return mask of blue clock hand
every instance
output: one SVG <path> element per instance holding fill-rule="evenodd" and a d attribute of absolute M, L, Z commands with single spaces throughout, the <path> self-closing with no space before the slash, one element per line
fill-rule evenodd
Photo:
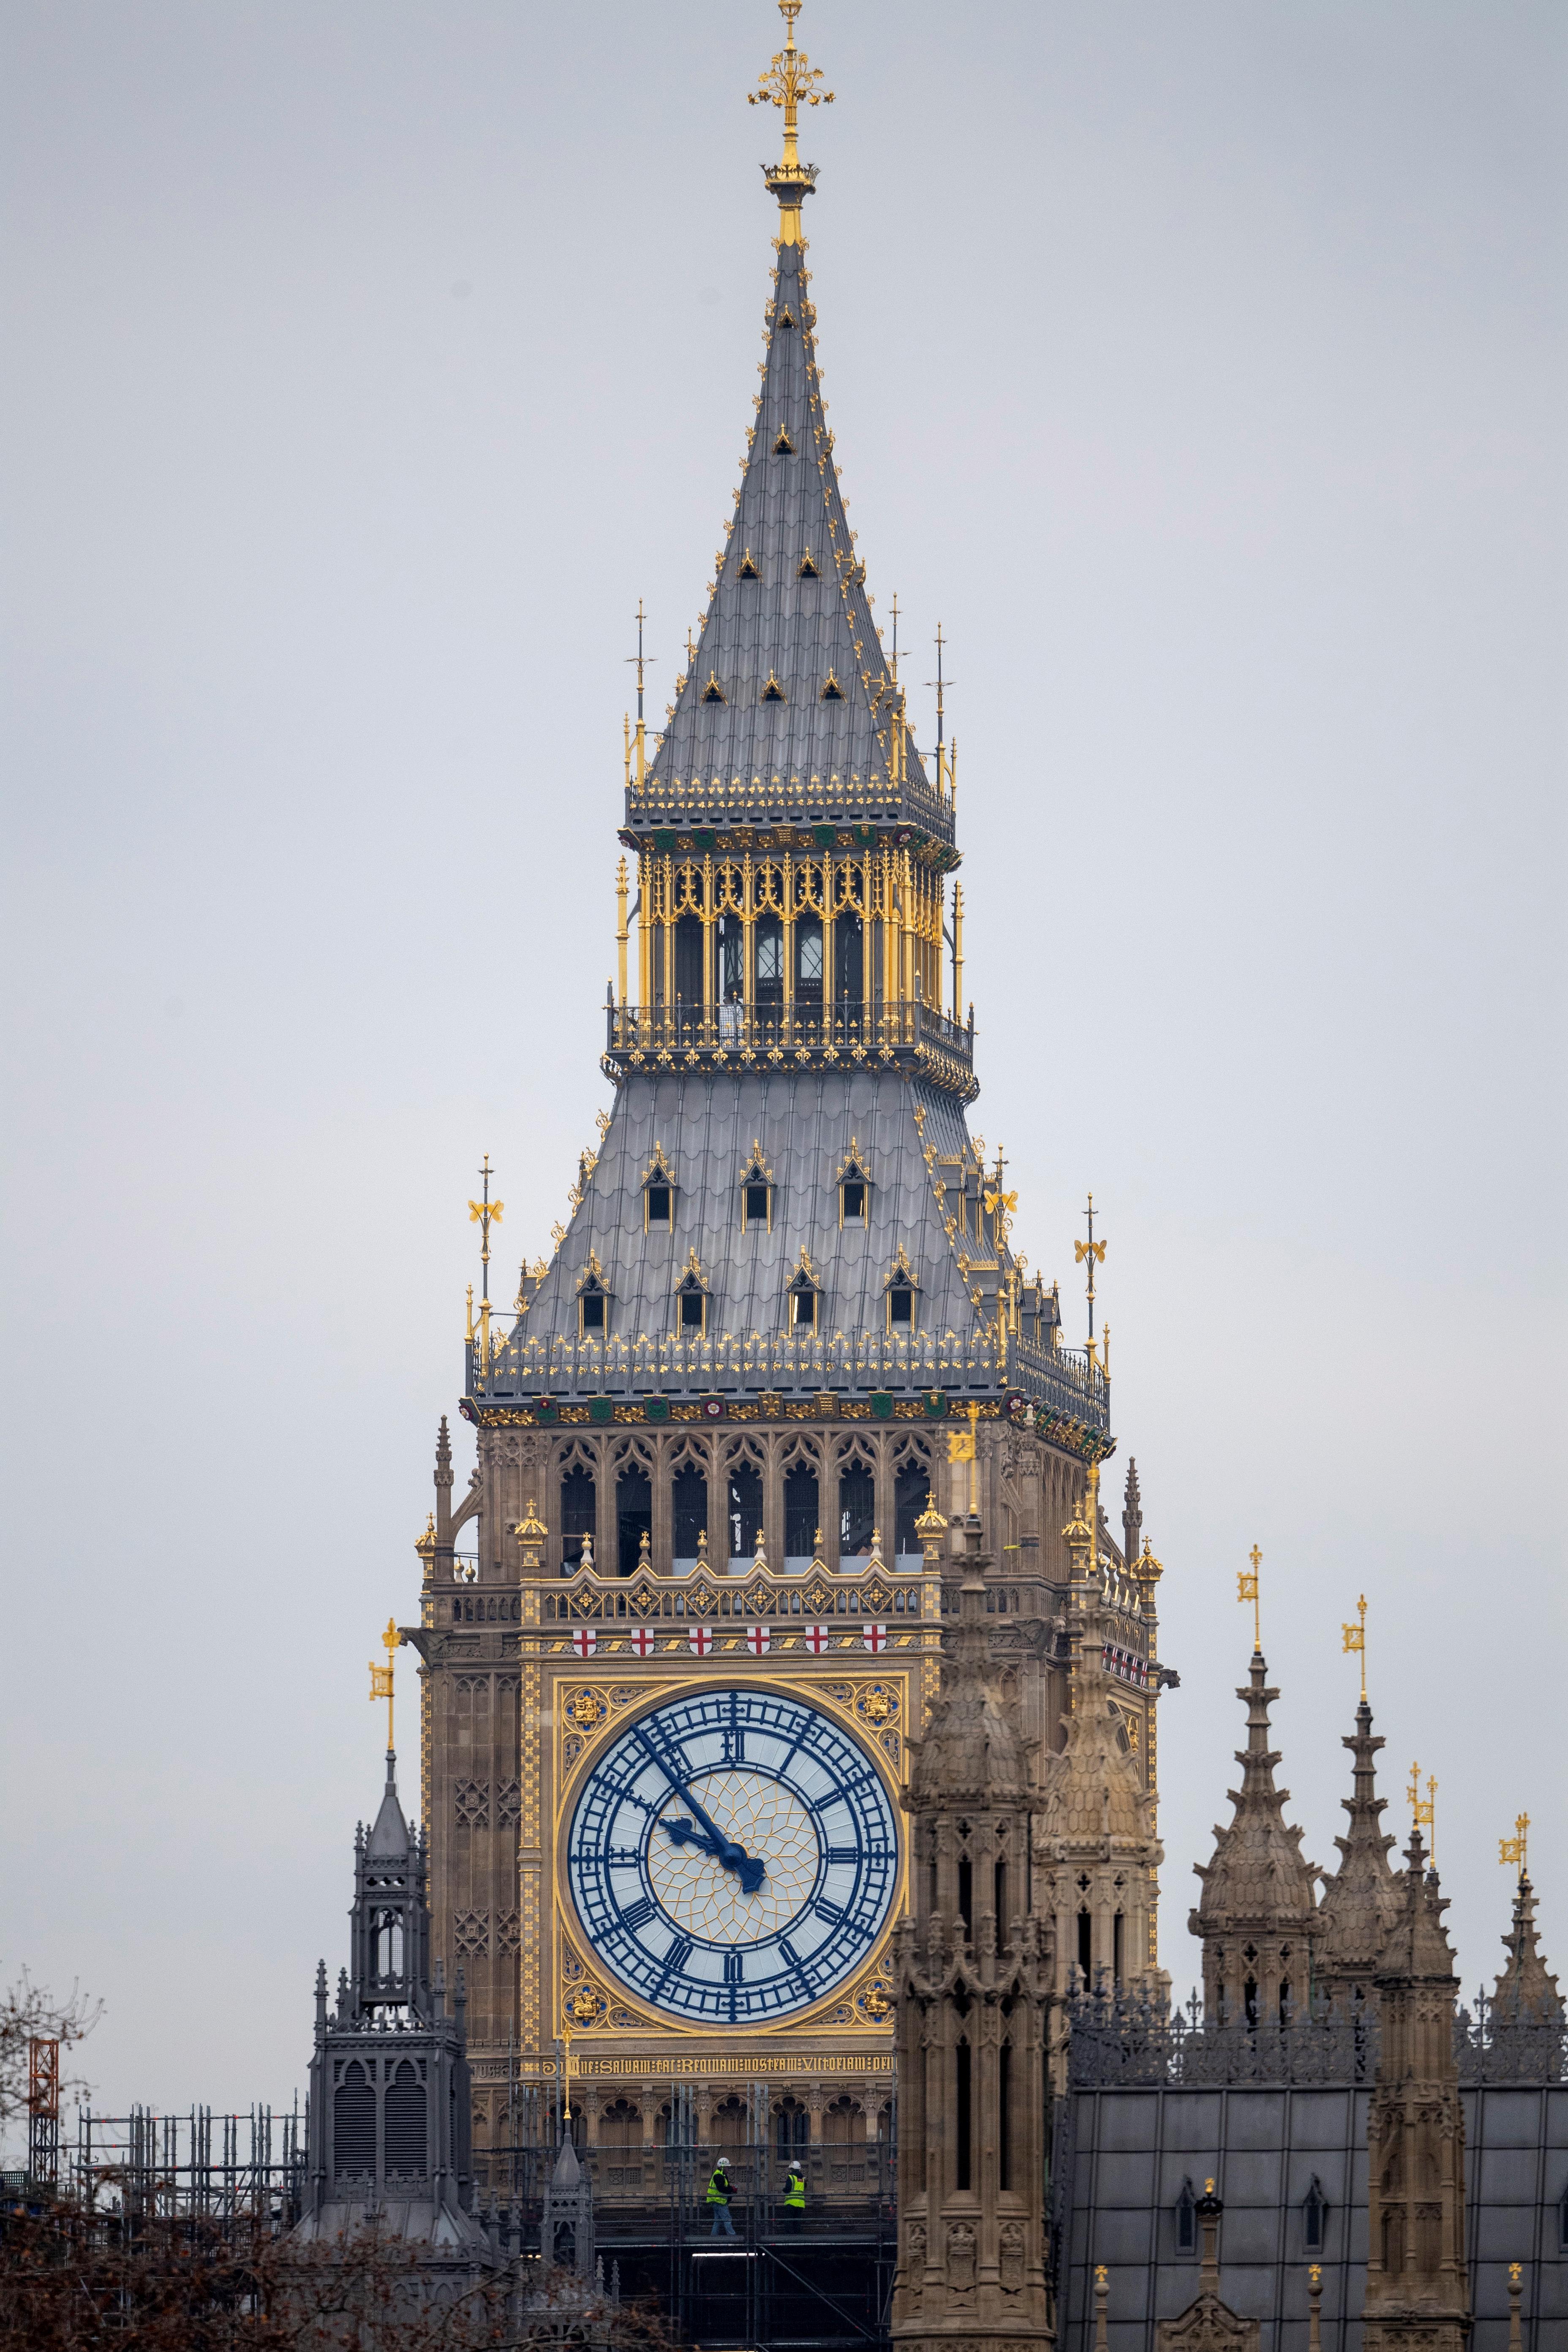
<path fill-rule="evenodd" d="M 726 1868 L 735 1870 L 741 1879 L 743 1893 L 757 1893 L 766 1875 L 766 1866 L 763 1858 L 750 1856 L 739 1843 L 727 1838 L 664 1757 L 646 1739 L 644 1744 L 677 1795 L 683 1799 L 708 1832 L 711 1842 L 709 1848 Z M 681 1837 L 674 1837 L 677 1843 L 685 1842 Z M 675 1835 L 670 1823 L 664 1826 Z"/>

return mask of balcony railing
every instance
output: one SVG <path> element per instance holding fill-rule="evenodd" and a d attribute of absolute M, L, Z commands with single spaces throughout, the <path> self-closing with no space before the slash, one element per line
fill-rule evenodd
<path fill-rule="evenodd" d="M 973 1024 L 961 1024 L 920 999 L 824 1004 L 802 999 L 776 1004 L 747 1004 L 611 1006 L 606 1009 L 606 1061 L 618 1072 L 634 1066 L 714 1064 L 744 1067 L 840 1065 L 849 1068 L 915 1063 L 935 1082 L 970 1100 L 978 1090 L 973 1076 Z"/>

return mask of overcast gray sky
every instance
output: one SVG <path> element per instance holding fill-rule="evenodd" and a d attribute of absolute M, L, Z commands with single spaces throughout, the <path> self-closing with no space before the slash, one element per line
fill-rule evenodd
<path fill-rule="evenodd" d="M 743 105 L 778 19 L 763 5 L 587 9 L 398 0 L 5 6 L 4 13 L 7 1558 L 2 1961 L 104 1996 L 91 2055 L 104 2103 L 284 2100 L 303 2082 L 316 1956 L 342 1954 L 355 1816 L 381 1775 L 364 1668 L 387 1614 L 414 1613 L 432 1437 L 459 1388 L 466 1206 L 487 1148 L 499 1167 L 506 1262 L 547 1248 L 603 1080 L 619 753 L 639 594 L 658 683 L 696 615 L 739 460 L 759 353 L 777 128 Z M 1234 1575 L 1256 1538 L 1290 1802 L 1325 1864 L 1357 1687 L 1339 1624 L 1364 1589 L 1373 1695 L 1394 1798 L 1415 1757 L 1439 1780 L 1438 1855 L 1467 1987 L 1500 1961 L 1510 1878 L 1495 1842 L 1522 1808 L 1552 1957 L 1568 1973 L 1560 1558 L 1564 60 L 1560 5 L 1242 0 L 941 7 L 812 0 L 801 34 L 838 101 L 811 117 L 820 345 L 851 509 L 880 612 L 948 638 L 983 1095 L 973 1116 L 1023 1200 L 1019 1238 L 1082 1334 L 1070 1244 L 1092 1186 L 1109 1247 L 1118 1483 L 1135 1452 L 1163 1601 L 1163 1958 L 1190 1982 L 1192 1865 L 1226 1807 L 1249 1641 Z"/>

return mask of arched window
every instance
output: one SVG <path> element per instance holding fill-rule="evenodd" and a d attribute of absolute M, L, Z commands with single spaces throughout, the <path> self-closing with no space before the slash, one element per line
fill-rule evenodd
<path fill-rule="evenodd" d="M 842 1459 L 838 1476 L 839 1549 L 841 1562 L 869 1557 L 876 1521 L 875 1475 L 870 1462 L 858 1452 Z"/>
<path fill-rule="evenodd" d="M 802 1573 L 811 1566 L 820 1541 L 821 1507 L 819 1480 L 815 1464 L 798 1459 L 786 1472 L 784 1478 L 785 1566 L 787 1572 Z"/>
<path fill-rule="evenodd" d="M 755 1001 L 761 1008 L 782 1006 L 784 989 L 784 950 L 782 920 L 777 915 L 767 914 L 759 918 L 754 925 L 755 985 Z"/>
<path fill-rule="evenodd" d="M 1191 2179 L 1187 2178 L 1184 2181 L 1176 2201 L 1174 2211 L 1177 2252 L 1190 2255 L 1196 2252 L 1198 2236 L 1195 2198 Z"/>
<path fill-rule="evenodd" d="M 824 970 L 824 939 L 822 922 L 814 916 L 799 919 L 795 926 L 795 994 L 798 1002 L 818 1005 L 822 999 Z"/>
<path fill-rule="evenodd" d="M 384 2102 L 384 2134 L 386 2173 L 424 2174 L 427 2164 L 426 2092 L 412 2060 L 405 2059 L 398 2063 L 393 2081 L 387 2086 Z"/>
<path fill-rule="evenodd" d="M 931 1500 L 931 1468 L 922 1450 L 911 1450 L 900 1462 L 895 1475 L 896 1564 L 907 1572 L 913 1572 L 924 1559 L 916 1523 Z"/>
<path fill-rule="evenodd" d="M 374 2174 L 375 2169 L 376 2113 L 375 2091 L 361 2061 L 350 2061 L 334 2093 L 333 2112 L 334 2169 L 340 2174 Z"/>
<path fill-rule="evenodd" d="M 596 1529 L 596 1485 L 592 1471 L 579 1461 L 563 1474 L 560 1491 L 560 1524 L 562 1534 L 562 1559 L 563 1573 L 584 1564 L 591 1565 L 593 1544 Z M 584 1547 L 589 1557 L 584 1563 Z"/>
<path fill-rule="evenodd" d="M 673 1567 L 676 1573 L 690 1573 L 706 1555 L 709 1520 L 708 1483 L 706 1473 L 700 1462 L 688 1456 L 676 1466 L 672 1478 Z"/>
<path fill-rule="evenodd" d="M 750 1568 L 757 1538 L 763 1525 L 763 1490 L 761 1466 L 748 1452 L 732 1456 L 728 1467 L 727 1507 L 729 1552 L 732 1569 Z"/>
<path fill-rule="evenodd" d="M 651 1544 L 651 1480 L 644 1465 L 632 1459 L 622 1469 L 616 1482 L 617 1564 L 620 1576 L 631 1576 L 645 1560 L 644 1538 Z"/>
<path fill-rule="evenodd" d="M 402 1977 L 404 1969 L 404 1923 L 400 1910 L 385 1909 L 376 1915 L 374 1940 L 374 1969 L 378 1983 L 384 1985 L 394 1982 Z"/>
<path fill-rule="evenodd" d="M 780 2158 L 785 2160 L 797 2153 L 804 2154 L 810 2143 L 809 2113 L 805 2105 L 787 2095 L 773 2110 L 776 2151 Z"/>
<path fill-rule="evenodd" d="M 686 913 L 679 917 L 675 927 L 675 990 L 683 1012 L 700 1013 L 703 1004 L 703 968 L 704 926 L 701 917 L 694 913 Z"/>
<path fill-rule="evenodd" d="M 1328 2202 L 1318 2176 L 1314 2173 L 1303 2203 L 1303 2231 L 1305 2250 L 1310 2253 L 1321 2252 L 1325 2240 Z"/>
<path fill-rule="evenodd" d="M 834 979 L 836 998 L 842 1011 L 852 1017 L 858 1013 L 864 998 L 864 962 L 862 921 L 857 913 L 842 913 L 837 918 L 834 948 Z"/>

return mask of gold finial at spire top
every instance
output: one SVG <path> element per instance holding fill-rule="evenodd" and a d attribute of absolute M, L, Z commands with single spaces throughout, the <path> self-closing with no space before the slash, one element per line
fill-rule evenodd
<path fill-rule="evenodd" d="M 1261 1654 L 1260 1623 L 1259 1575 L 1262 1553 L 1256 1542 L 1249 1554 L 1250 1571 L 1237 1571 L 1237 1601 L 1252 1601 L 1255 1616 L 1255 1654 Z"/>
<path fill-rule="evenodd" d="M 786 44 L 758 77 L 758 88 L 748 94 L 748 104 L 773 104 L 784 112 L 784 153 L 778 164 L 764 168 L 767 186 L 781 205 L 781 244 L 799 243 L 801 236 L 801 205 L 805 196 L 814 192 L 816 166 L 800 163 L 797 142 L 799 106 L 834 102 L 834 92 L 817 88 L 824 79 L 821 69 L 812 67 L 805 52 L 795 48 L 795 22 L 800 12 L 803 0 L 777 0 L 786 26 Z"/>
<path fill-rule="evenodd" d="M 373 1704 L 384 1697 L 388 1707 L 387 1748 L 389 1755 L 394 1748 L 394 1656 L 401 1643 L 395 1619 L 390 1616 L 381 1640 L 387 1653 L 387 1664 L 379 1667 L 373 1660 L 368 1665 L 371 1680 L 369 1697 Z"/>
<path fill-rule="evenodd" d="M 1528 1814 L 1522 1812 L 1515 1820 L 1516 1835 L 1511 1839 L 1500 1839 L 1499 1843 L 1499 1860 L 1501 1864 L 1515 1864 L 1521 1881 L 1527 1876 L 1527 1836 L 1530 1821 Z"/>
<path fill-rule="evenodd" d="M 1361 1594 L 1358 1599 L 1359 1624 L 1354 1626 L 1342 1622 L 1343 1654 L 1359 1653 L 1361 1657 L 1361 1698 L 1364 1702 L 1367 1696 L 1365 1654 L 1365 1624 L 1367 1607 L 1365 1594 Z"/>

